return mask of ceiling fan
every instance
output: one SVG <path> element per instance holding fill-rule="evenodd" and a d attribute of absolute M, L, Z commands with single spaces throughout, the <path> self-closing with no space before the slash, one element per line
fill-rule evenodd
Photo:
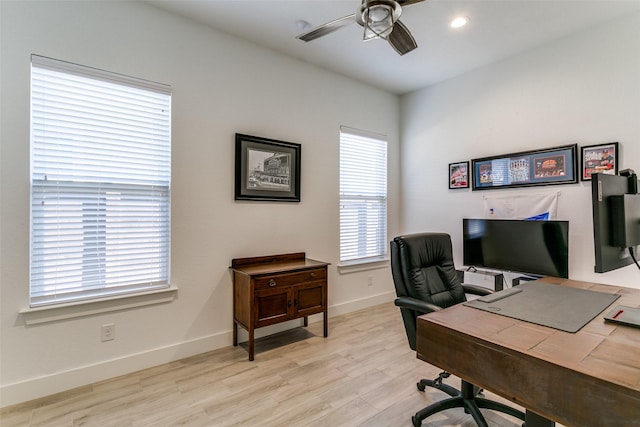
<path fill-rule="evenodd" d="M 417 43 L 407 28 L 399 19 L 402 12 L 402 6 L 406 6 L 424 1 L 425 0 L 363 0 L 356 13 L 337 19 L 298 35 L 297 38 L 303 41 L 308 42 L 328 34 L 354 22 L 354 21 L 364 28 L 364 40 L 369 40 L 377 38 L 382 38 L 387 40 L 399 55 L 403 55 L 417 48 Z"/>

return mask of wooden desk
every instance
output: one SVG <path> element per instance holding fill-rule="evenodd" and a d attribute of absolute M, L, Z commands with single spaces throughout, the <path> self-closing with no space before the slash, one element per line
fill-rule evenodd
<path fill-rule="evenodd" d="M 324 337 L 328 336 L 327 273 L 328 263 L 306 258 L 305 253 L 293 253 L 270 256 L 233 259 L 230 267 L 233 272 L 234 304 L 233 345 L 238 346 L 238 326 L 245 328 L 249 335 L 248 343 L 249 361 L 254 360 L 254 329 L 298 318 L 304 318 L 304 326 L 308 326 L 308 315 L 323 313 L 324 321 Z"/>
<path fill-rule="evenodd" d="M 493 392 L 526 408 L 532 419 L 537 419 L 538 425 L 553 425 L 552 419 L 567 426 L 640 426 L 640 329 L 607 322 L 602 319 L 614 305 L 640 307 L 640 290 L 555 278 L 543 278 L 543 282 L 592 290 L 622 294 L 620 298 L 579 331 L 573 334 L 499 315 L 460 304 L 441 311 L 419 316 L 417 330 L 417 357 L 476 385 Z"/>

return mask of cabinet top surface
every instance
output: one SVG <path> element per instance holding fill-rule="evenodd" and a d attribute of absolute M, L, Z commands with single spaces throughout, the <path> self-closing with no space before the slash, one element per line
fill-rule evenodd
<path fill-rule="evenodd" d="M 309 269 L 326 267 L 329 263 L 304 257 L 304 253 L 302 256 L 292 257 L 275 256 L 270 259 L 270 257 L 249 258 L 239 259 L 234 259 L 230 268 L 237 273 L 248 275 L 258 275 L 297 271 Z M 257 262 L 253 263 L 250 261 L 255 259 Z"/>

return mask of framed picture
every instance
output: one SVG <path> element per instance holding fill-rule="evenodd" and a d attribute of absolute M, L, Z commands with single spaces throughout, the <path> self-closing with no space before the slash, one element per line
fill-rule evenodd
<path fill-rule="evenodd" d="M 449 163 L 449 189 L 468 188 L 469 186 L 469 161 L 453 163 Z"/>
<path fill-rule="evenodd" d="M 577 144 L 564 146 L 520 152 L 511 154 L 474 159 L 471 160 L 473 173 L 472 182 L 472 190 L 481 190 L 514 187 L 574 183 L 578 183 L 577 170 Z"/>
<path fill-rule="evenodd" d="M 581 181 L 587 181 L 591 180 L 591 175 L 595 173 L 601 173 L 613 175 L 618 175 L 618 142 L 611 143 L 587 146 L 581 147 Z"/>
<path fill-rule="evenodd" d="M 235 200 L 275 201 L 300 202 L 301 145 L 294 143 L 241 134 L 236 134 L 235 169 Z"/>

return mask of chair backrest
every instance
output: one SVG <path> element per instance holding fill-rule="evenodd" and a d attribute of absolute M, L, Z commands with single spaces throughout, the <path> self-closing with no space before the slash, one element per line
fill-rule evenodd
<path fill-rule="evenodd" d="M 435 305 L 444 308 L 466 301 L 465 293 L 454 265 L 451 238 L 447 233 L 420 233 L 395 237 L 390 243 L 392 276 L 398 297 L 409 297 L 421 300 Z M 402 315 L 410 346 L 415 350 L 416 320 L 417 315 L 423 314 L 407 308 L 401 308 Z"/>

